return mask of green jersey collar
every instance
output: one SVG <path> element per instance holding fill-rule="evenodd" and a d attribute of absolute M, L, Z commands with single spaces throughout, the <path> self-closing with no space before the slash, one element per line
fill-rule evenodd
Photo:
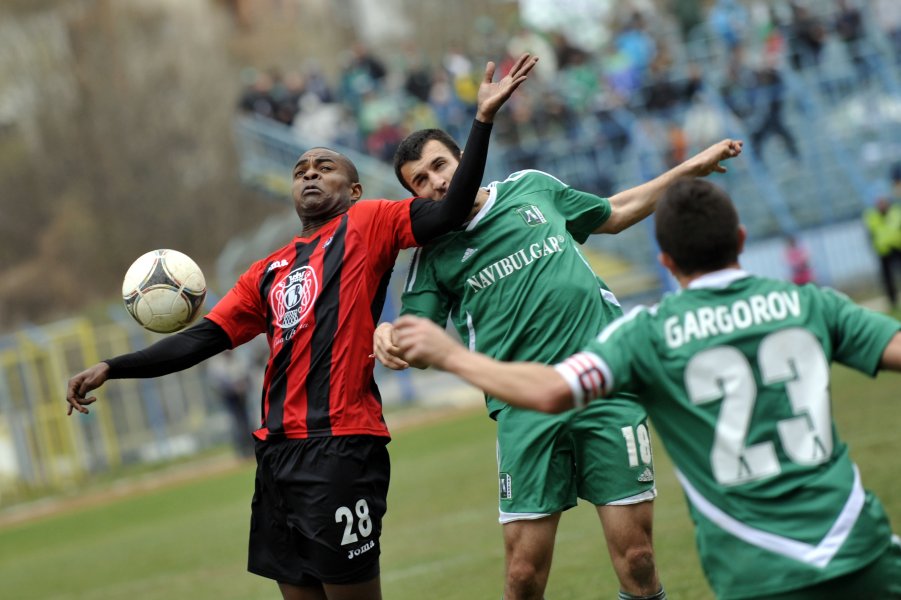
<path fill-rule="evenodd" d="M 496 182 L 492 182 L 487 187 L 489 195 L 482 207 L 470 221 L 468 225 L 465 226 L 466 231 L 472 231 L 484 217 L 496 201 L 497 197 L 497 191 Z"/>
<path fill-rule="evenodd" d="M 750 274 L 742 269 L 728 268 L 705 274 L 695 279 L 689 283 L 688 289 L 711 288 L 723 288 L 727 287 L 737 280 L 750 276 Z"/>

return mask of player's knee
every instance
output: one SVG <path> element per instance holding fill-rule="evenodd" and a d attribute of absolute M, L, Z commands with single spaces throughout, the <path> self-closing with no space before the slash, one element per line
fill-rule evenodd
<path fill-rule="evenodd" d="M 536 594 L 540 598 L 544 588 L 544 584 L 547 578 L 547 570 L 529 560 L 511 560 L 507 569 L 507 586 L 512 590 L 517 591 L 517 598 L 531 598 Z"/>
<path fill-rule="evenodd" d="M 633 581 L 641 583 L 656 582 L 656 570 L 653 549 L 649 544 L 634 546 L 626 550 L 622 557 L 621 563 L 629 578 Z"/>

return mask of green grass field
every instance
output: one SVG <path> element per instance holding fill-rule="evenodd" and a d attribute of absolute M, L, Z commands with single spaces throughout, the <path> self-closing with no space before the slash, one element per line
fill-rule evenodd
<path fill-rule="evenodd" d="M 248 465 L 194 480 L 62 512 L 0 529 L 0 597 L 5 599 L 160 600 L 178 598 L 229 600 L 279 597 L 275 584 L 245 572 L 247 526 L 253 483 L 253 468 Z M 502 554 L 500 526 L 496 522 L 496 484 L 493 424 L 482 411 L 468 411 L 431 423 L 398 431 L 392 443 L 393 479 L 383 536 L 382 571 L 384 595 L 388 600 L 427 599 L 454 600 L 495 599 L 501 596 Z M 901 446 L 897 433 L 901 376 L 883 374 L 875 382 L 840 367 L 834 371 L 833 393 L 839 430 L 861 468 L 865 485 L 883 499 L 898 532 L 901 521 L 901 473 L 897 456 Z M 563 515 L 547 597 L 551 600 L 614 598 L 617 590 L 593 507 L 582 505 Z M 699 570 L 689 518 L 667 457 L 659 444 L 656 453 L 659 495 L 655 511 L 655 544 L 659 569 L 671 600 L 713 598 Z"/>

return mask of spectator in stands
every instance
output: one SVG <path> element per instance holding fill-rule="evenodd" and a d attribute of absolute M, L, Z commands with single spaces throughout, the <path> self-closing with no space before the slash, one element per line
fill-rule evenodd
<path fill-rule="evenodd" d="M 896 0 L 872 0 L 871 8 L 873 20 L 882 30 L 889 43 L 893 56 L 896 65 L 901 65 L 901 3 Z"/>
<path fill-rule="evenodd" d="M 871 73 L 867 57 L 866 34 L 862 12 L 859 7 L 846 0 L 837 0 L 837 12 L 834 22 L 834 29 L 839 38 L 843 41 L 849 56 L 861 81 L 866 81 Z"/>
<path fill-rule="evenodd" d="M 314 61 L 309 61 L 304 71 L 305 86 L 305 91 L 316 95 L 321 102 L 328 103 L 336 101 L 335 95 L 322 72 L 321 67 Z"/>
<path fill-rule="evenodd" d="M 537 115 L 536 123 L 539 136 L 544 140 L 563 139 L 575 139 L 579 133 L 579 126 L 578 117 L 573 110 L 569 107 L 560 94 L 554 91 L 547 91 L 536 105 Z"/>
<path fill-rule="evenodd" d="M 647 29 L 647 25 L 641 12 L 636 11 L 631 14 L 621 30 L 616 36 L 616 45 L 619 51 L 624 54 L 633 73 L 636 81 L 639 85 L 643 82 L 646 74 L 658 51 L 656 42 Z"/>
<path fill-rule="evenodd" d="M 744 56 L 744 49 L 742 45 L 738 45 L 730 52 L 722 83 L 720 87 L 720 93 L 726 105 L 736 117 L 743 121 L 749 118 L 753 111 L 753 95 L 756 84 L 756 78 L 752 69 L 746 64 Z"/>
<path fill-rule="evenodd" d="M 422 55 L 419 51 L 412 47 L 406 48 L 405 64 L 403 65 L 404 77 L 404 90 L 411 98 L 423 103 L 427 103 L 432 83 L 432 71 Z"/>
<path fill-rule="evenodd" d="M 717 0 L 709 12 L 708 19 L 711 30 L 728 51 L 733 50 L 745 41 L 748 18 L 748 10 L 737 0 Z"/>
<path fill-rule="evenodd" d="M 801 4 L 796 0 L 791 0 L 789 4 L 791 13 L 791 19 L 788 34 L 790 61 L 795 70 L 801 70 L 811 66 L 818 66 L 822 49 L 826 40 L 826 29 L 821 21 L 805 6 Z"/>
<path fill-rule="evenodd" d="M 669 53 L 661 52 L 655 58 L 651 65 L 646 83 L 642 90 L 642 98 L 638 101 L 650 114 L 667 121 L 678 119 L 681 112 L 687 105 L 702 86 L 702 78 L 699 70 L 695 67 L 691 67 L 686 77 L 682 78 L 677 78 L 672 69 Z"/>
<path fill-rule="evenodd" d="M 275 103 L 272 97 L 273 80 L 271 76 L 264 71 L 260 71 L 251 73 L 252 80 L 251 84 L 244 90 L 239 101 L 239 108 L 244 112 L 256 114 L 268 118 L 274 118 L 276 108 Z"/>
<path fill-rule="evenodd" d="M 864 212 L 864 219 L 874 250 L 880 260 L 880 271 L 883 287 L 890 303 L 893 308 L 897 308 L 897 290 L 894 279 L 896 275 L 901 274 L 901 205 L 895 202 L 890 202 L 886 197 L 881 197 L 876 202 L 875 206 Z"/>
<path fill-rule="evenodd" d="M 308 91 L 301 98 L 299 102 L 299 112 L 292 125 L 293 130 L 301 140 L 308 140 L 313 143 L 324 144 L 336 144 L 346 147 L 357 148 L 361 146 L 358 124 L 345 105 L 335 102 L 326 102 L 321 99 L 320 95 L 312 91 Z"/>
<path fill-rule="evenodd" d="M 377 158 L 385 162 L 389 162 L 393 157 L 396 150 L 402 140 L 405 136 L 405 132 L 400 123 L 390 119 L 385 119 L 380 121 L 377 127 L 366 139 L 366 150 L 368 154 Z"/>
<path fill-rule="evenodd" d="M 558 73 L 558 59 L 555 45 L 539 33 L 523 26 L 516 34 L 512 36 L 506 45 L 507 56 L 515 57 L 527 51 L 543 58 L 536 67 L 536 78 L 544 83 L 552 82 Z"/>
<path fill-rule="evenodd" d="M 447 131 L 452 134 L 461 134 L 463 125 L 466 121 L 468 108 L 466 104 L 457 97 L 450 72 L 443 68 L 434 70 L 432 85 L 430 89 L 428 103 L 439 122 L 443 124 Z"/>
<path fill-rule="evenodd" d="M 703 21 L 703 7 L 701 3 L 696 0 L 669 0 L 668 5 L 669 12 L 675 16 L 678 22 L 683 41 L 690 41 L 695 30 Z"/>
<path fill-rule="evenodd" d="M 558 69 L 564 69 L 583 60 L 585 52 L 571 44 L 562 32 L 554 32 L 551 37 L 551 43 L 554 49 L 554 55 L 556 59 L 556 65 Z"/>
<path fill-rule="evenodd" d="M 282 76 L 278 85 L 274 86 L 272 96 L 275 107 L 274 119 L 286 125 L 291 125 L 299 111 L 299 102 L 305 90 L 304 86 L 305 84 L 303 77 L 299 72 L 291 71 Z"/>
<path fill-rule="evenodd" d="M 453 42 L 449 47 L 442 60 L 442 66 L 447 71 L 450 76 L 451 81 L 464 77 L 470 77 L 473 67 L 472 63 L 463 50 L 459 42 Z"/>
<path fill-rule="evenodd" d="M 685 112 L 697 92 L 701 89 L 702 83 L 700 71 L 694 67 L 690 68 L 687 77 L 678 79 L 672 71 L 669 54 L 665 52 L 659 52 L 652 63 L 646 83 L 642 89 L 642 96 L 638 101 L 638 105 L 643 105 L 648 115 L 656 119 L 666 132 L 668 140 L 668 148 L 666 154 L 666 164 L 669 169 L 688 159 L 688 148 L 685 126 Z"/>
<path fill-rule="evenodd" d="M 797 144 L 791 132 L 784 123 L 783 116 L 784 101 L 787 91 L 781 76 L 775 64 L 768 63 L 762 68 L 755 71 L 745 64 L 742 46 L 737 46 L 732 53 L 721 93 L 726 104 L 739 119 L 743 121 L 750 134 L 752 152 L 758 160 L 762 160 L 762 146 L 767 137 L 775 135 L 781 138 L 791 156 L 797 159 L 799 155 Z"/>
<path fill-rule="evenodd" d="M 786 245 L 785 254 L 786 262 L 789 268 L 791 281 L 797 285 L 802 285 L 814 282 L 814 273 L 810 263 L 810 257 L 808 251 L 798 240 L 793 234 L 786 236 Z"/>
<path fill-rule="evenodd" d="M 788 151 L 794 159 L 799 159 L 798 147 L 793 135 L 783 121 L 783 110 L 787 92 L 786 88 L 777 67 L 773 64 L 768 64 L 754 74 L 755 86 L 753 97 L 753 115 L 749 122 L 752 145 L 751 149 L 759 158 L 761 153 L 764 140 L 770 136 L 775 135 L 782 139 Z"/>
<path fill-rule="evenodd" d="M 341 95 L 343 100 L 350 105 L 355 114 L 359 111 L 364 97 L 369 93 L 376 91 L 381 85 L 387 74 L 387 70 L 383 63 L 369 51 L 367 47 L 360 43 L 355 43 L 351 49 L 341 75 Z"/>
<path fill-rule="evenodd" d="M 601 90 L 602 83 L 599 79 L 597 69 L 590 55 L 584 52 L 578 52 L 571 55 L 569 65 L 560 71 L 558 87 L 565 96 L 568 104 L 575 110 L 583 114 L 592 106 Z M 611 47 L 608 55 L 602 63 L 607 91 L 627 96 L 632 87 L 629 77 L 628 64 L 624 54 Z"/>

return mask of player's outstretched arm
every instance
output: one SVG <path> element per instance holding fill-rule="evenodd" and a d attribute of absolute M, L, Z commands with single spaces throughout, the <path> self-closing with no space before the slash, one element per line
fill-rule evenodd
<path fill-rule="evenodd" d="M 396 343 L 394 327 L 390 322 L 382 322 L 375 330 L 373 336 L 373 356 L 384 366 L 393 370 L 403 370 L 409 367 L 409 363 L 405 360 L 400 348 Z"/>
<path fill-rule="evenodd" d="M 901 330 L 893 336 L 883 353 L 880 363 L 880 368 L 888 370 L 901 371 Z"/>
<path fill-rule="evenodd" d="M 612 211 L 608 220 L 593 233 L 602 233 L 615 234 L 640 221 L 654 212 L 657 201 L 667 187 L 677 180 L 684 177 L 704 177 L 714 172 L 723 173 L 728 170 L 720 162 L 739 156 L 742 150 L 743 142 L 739 140 L 725 139 L 711 146 L 668 171 L 650 181 L 610 197 L 610 202 Z"/>
<path fill-rule="evenodd" d="M 157 377 L 186 369 L 210 357 L 231 347 L 231 342 L 225 331 L 219 325 L 205 318 L 196 325 L 173 335 L 168 336 L 142 350 L 108 359 L 74 376 L 68 383 L 67 390 L 68 414 L 72 414 L 73 409 L 84 414 L 90 412 L 84 407 L 96 401 L 95 397 L 85 398 L 87 393 L 97 388 L 109 379 L 146 378 Z"/>
<path fill-rule="evenodd" d="M 394 322 L 397 345 L 410 363 L 427 364 L 454 374 L 490 395 L 515 406 L 546 412 L 559 413 L 574 407 L 572 393 L 566 381 L 553 367 L 537 363 L 517 362 L 501 362 L 479 353 L 471 352 L 450 337 L 445 331 L 428 319 L 411 316 L 402 316 Z"/>
<path fill-rule="evenodd" d="M 89 410 L 85 408 L 96 401 L 96 396 L 87 396 L 88 393 L 100 387 L 108 378 L 110 367 L 106 362 L 101 362 L 73 376 L 68 382 L 66 399 L 69 404 L 67 414 L 71 415 L 74 409 L 83 414 L 88 414 Z"/>
<path fill-rule="evenodd" d="M 520 85 L 527 80 L 529 74 L 539 59 L 528 53 L 524 53 L 519 57 L 510 70 L 499 82 L 493 82 L 495 70 L 495 63 L 491 62 L 487 63 L 483 79 L 480 85 L 477 96 L 477 108 L 476 119 L 485 123 L 492 123 L 495 115 L 500 108 Z"/>

